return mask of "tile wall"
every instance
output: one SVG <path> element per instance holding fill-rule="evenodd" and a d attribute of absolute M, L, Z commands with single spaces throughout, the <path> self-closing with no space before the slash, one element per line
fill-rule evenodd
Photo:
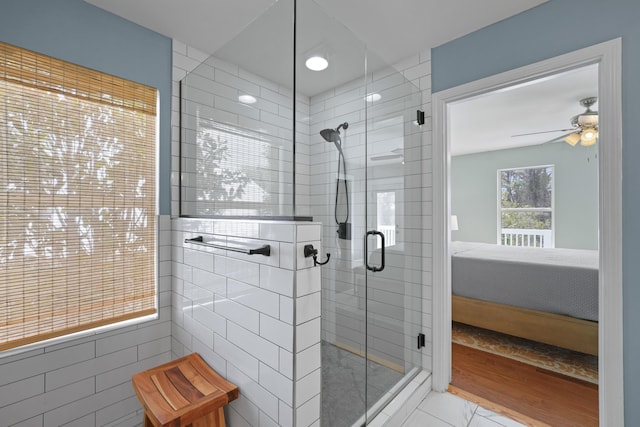
<path fill-rule="evenodd" d="M 175 358 L 193 351 L 198 351 L 216 371 L 240 387 L 240 397 L 227 407 L 227 419 L 232 426 L 293 425 L 302 426 L 319 425 L 320 403 L 320 269 L 312 267 L 312 261 L 302 256 L 304 244 L 311 243 L 320 250 L 321 225 L 309 223 L 207 220 L 176 218 L 172 221 L 173 235 L 173 298 L 172 351 Z M 284 119 L 292 115 L 283 114 L 278 121 L 280 128 L 269 122 L 275 111 L 287 112 L 285 105 L 292 103 L 285 90 L 215 58 L 208 58 L 207 64 L 216 64 L 207 82 L 200 79 L 200 84 L 212 93 L 215 102 L 220 93 L 227 93 L 227 103 L 218 103 L 219 108 L 229 108 L 230 99 L 237 96 L 250 78 L 254 94 L 261 94 L 258 104 L 269 106 L 273 111 L 249 112 L 245 110 L 212 111 L 219 117 L 238 125 L 261 126 L 257 119 L 266 115 L 268 131 L 284 136 L 288 130 Z M 179 99 L 178 81 L 208 57 L 174 39 L 174 72 L 172 192 L 173 196 L 172 213 L 177 214 L 179 143 L 178 113 Z M 308 215 L 308 133 L 301 121 L 297 127 L 297 215 Z M 244 246 L 269 244 L 273 249 L 272 256 L 248 255 L 190 245 L 183 240 L 197 235 L 223 243 Z M 298 117 L 308 117 L 308 99 L 298 98 Z M 225 76 L 224 87 L 215 78 L 220 75 Z"/>
<path fill-rule="evenodd" d="M 431 50 L 426 50 L 395 64 L 394 67 L 403 74 L 405 78 L 418 88 L 422 95 L 422 109 L 425 113 L 425 123 L 422 127 L 422 147 L 420 157 L 422 163 L 420 184 L 421 194 L 420 202 L 421 206 L 421 233 L 419 241 L 421 246 L 422 268 L 421 278 L 422 290 L 422 329 L 426 337 L 426 344 L 422 352 L 422 368 L 428 371 L 432 370 L 432 293 L 433 277 L 432 272 L 433 246 L 433 186 L 432 141 L 432 131 Z"/>
<path fill-rule="evenodd" d="M 414 323 L 422 323 L 422 330 L 427 336 L 427 347 L 421 351 L 413 351 L 409 357 L 415 365 L 422 359 L 422 366 L 429 371 L 431 367 L 431 227 L 431 170 L 431 159 L 430 56 L 428 51 L 408 59 L 396 65 L 395 69 L 401 71 L 403 76 L 420 90 L 424 102 L 422 107 L 427 117 L 425 125 L 414 131 L 410 144 L 413 148 L 407 155 L 408 160 L 419 164 L 410 167 L 416 174 L 409 180 L 411 184 L 406 193 L 416 207 L 410 226 L 411 244 L 416 246 L 414 252 L 422 255 L 410 259 L 409 278 L 413 290 L 403 297 L 411 308 Z M 302 118 L 309 117 L 308 121 L 299 122 L 297 126 L 298 155 L 299 161 L 295 169 L 303 174 L 296 184 L 302 190 L 297 195 L 299 212 L 304 215 L 309 214 L 326 224 L 333 222 L 326 211 L 318 212 L 317 206 L 331 206 L 333 201 L 324 199 L 335 190 L 327 192 L 326 187 L 329 176 L 327 166 L 335 164 L 329 144 L 318 140 L 320 128 L 336 126 L 335 117 L 356 123 L 361 120 L 359 110 L 357 117 L 349 115 L 347 106 L 354 104 L 342 99 L 354 95 L 353 88 L 347 85 L 331 94 L 326 94 L 311 100 L 297 100 L 309 112 L 299 111 L 297 117 Z M 177 173 L 179 150 L 178 106 L 179 102 L 178 81 L 208 56 L 174 40 L 174 95 L 173 110 L 172 214 L 178 214 L 177 194 L 179 186 Z M 230 416 L 243 425 L 251 425 L 262 420 L 274 421 L 275 410 L 268 414 L 256 409 L 256 403 L 244 399 L 231 406 Z M 178 325 L 179 320 L 174 320 L 174 326 L 174 357 L 181 355 L 186 350 L 203 344 L 198 337 L 198 325 L 191 320 L 189 326 Z M 343 248 L 336 247 L 329 249 L 334 238 L 335 229 L 324 226 L 322 239 L 325 245 L 322 255 L 329 251 L 338 254 Z M 181 235 L 174 242 L 174 271 L 178 272 L 184 263 L 176 258 L 176 251 L 180 251 Z M 339 278 L 345 277 L 345 271 L 338 269 L 330 271 L 324 266 L 322 274 Z M 184 297 L 179 278 L 174 278 L 174 298 Z M 359 143 L 358 125 L 350 129 L 349 142 Z M 189 222 L 191 226 L 197 222 L 183 219 L 173 223 L 177 233 Z M 319 381 L 319 371 L 305 378 L 308 382 Z M 222 369 L 228 362 L 218 357 L 218 366 Z M 319 401 L 311 399 L 309 405 L 319 405 Z M 185 342 L 191 340 L 191 347 L 180 341 L 179 335 Z M 245 349 L 240 349 L 240 354 L 246 353 L 252 355 Z M 314 165 L 309 165 L 311 155 L 314 159 Z M 314 188 L 310 182 L 324 186 Z M 308 127 L 309 122 L 316 123 L 315 127 Z M 232 319 L 225 319 L 225 322 L 237 323 Z M 245 375 L 244 381 L 253 382 Z M 174 306 L 174 319 L 178 314 Z M 216 359 L 211 357 L 213 367 Z M 263 318 L 270 315 L 262 312 Z M 417 299 L 412 295 L 423 295 Z M 333 281 L 340 286 L 340 280 Z M 377 78 L 385 78 L 381 73 Z M 326 121 L 321 117 L 326 113 Z M 232 374 L 235 367 L 232 362 Z M 204 333 L 208 338 L 208 330 Z M 199 307 L 196 312 L 204 309 Z"/>
<path fill-rule="evenodd" d="M 179 138 L 179 95 L 181 79 L 183 95 L 182 113 L 183 139 L 182 208 L 185 215 L 293 216 L 293 148 L 291 143 L 293 128 L 293 95 L 291 89 L 272 82 L 218 58 L 206 55 L 174 40 L 173 105 L 173 135 L 172 170 L 177 171 L 180 153 Z M 308 125 L 304 121 L 309 114 L 308 97 L 297 96 L 296 103 L 296 216 L 308 216 L 309 172 Z M 226 202 L 217 198 L 211 202 L 211 188 L 223 193 L 225 188 L 218 186 L 225 174 L 241 172 L 254 183 L 249 183 L 240 199 L 246 207 L 242 208 L 237 201 Z M 201 146 L 207 139 L 214 145 L 223 147 L 228 158 L 216 158 L 215 165 L 208 165 L 200 154 Z M 179 183 L 175 175 L 172 180 L 173 197 L 172 213 L 177 216 Z M 252 105 L 238 102 L 239 95 L 251 95 L 256 99 Z M 211 170 L 223 171 L 218 174 L 212 173 Z M 220 150 L 208 150 L 214 154 Z"/>
<path fill-rule="evenodd" d="M 320 269 L 303 256 L 303 246 L 308 243 L 320 248 L 320 224 L 254 221 L 175 219 L 173 223 L 173 296 L 172 351 L 175 358 L 197 351 L 221 375 L 239 387 L 241 396 L 227 407 L 227 416 L 232 426 L 291 426 L 295 417 L 297 427 L 319 425 L 320 405 Z M 185 243 L 185 239 L 200 236 L 221 246 L 258 247 L 268 244 L 272 250 L 270 256 L 250 255 Z"/>
<path fill-rule="evenodd" d="M 324 224 L 323 239 L 326 250 L 332 254 L 334 261 L 323 268 L 323 339 L 356 352 L 364 352 L 364 289 L 363 248 L 364 222 L 357 219 L 365 216 L 365 197 L 368 202 L 369 228 L 375 228 L 376 204 L 373 195 L 377 192 L 394 192 L 396 205 L 403 209 L 404 219 L 397 218 L 395 238 L 399 244 L 388 249 L 386 271 L 369 276 L 367 299 L 374 314 L 369 316 L 368 325 L 370 354 L 399 369 L 408 369 L 419 364 L 429 369 L 431 365 L 431 345 L 421 351 L 415 349 L 415 332 L 421 329 L 431 341 L 431 219 L 430 56 L 426 53 L 411 58 L 392 68 L 377 71 L 368 77 L 365 89 L 362 78 L 311 98 L 310 103 L 310 149 L 314 160 L 311 166 L 310 209 L 313 217 Z M 325 128 L 333 128 L 346 121 L 350 127 L 341 131 L 342 147 L 345 154 L 348 171 L 346 178 L 349 184 L 352 228 L 352 240 L 337 239 L 334 210 L 338 153 L 334 146 L 325 142 L 318 133 Z M 404 158 L 376 163 L 373 158 L 394 154 L 393 148 L 403 148 Z M 428 116 L 422 128 L 415 125 L 415 111 L 420 107 Z M 365 93 L 382 93 L 381 101 L 364 104 Z M 365 153 L 370 159 L 366 172 L 362 166 Z M 421 103 L 420 96 L 412 95 L 412 84 L 427 103 Z M 346 211 L 341 207 L 337 216 L 344 217 Z M 395 255 L 393 249 L 401 246 L 401 252 Z M 365 119 L 367 126 L 365 149 Z"/>
<path fill-rule="evenodd" d="M 58 425 L 90 427 L 108 425 L 126 427 L 140 424 L 141 409 L 130 384 L 131 374 L 170 360 L 173 334 L 173 357 L 178 356 L 191 347 L 205 350 L 216 337 L 214 330 L 211 338 L 203 336 L 200 322 L 217 314 L 201 306 L 180 311 L 185 306 L 184 279 L 176 277 L 184 272 L 184 266 L 191 267 L 192 280 L 204 280 L 200 271 L 193 276 L 193 265 L 183 264 L 185 248 L 180 240 L 185 225 L 178 220 L 170 221 L 168 216 L 160 216 L 159 255 L 160 316 L 158 320 L 64 343 L 0 359 L 0 424 L 24 427 Z M 225 320 L 226 335 L 231 331 L 239 332 L 236 344 L 225 338 L 226 344 L 245 357 L 236 359 L 236 364 L 248 364 L 251 368 L 238 369 L 234 364 L 226 364 L 221 356 L 213 356 L 208 360 L 216 368 L 227 365 L 226 372 L 243 381 L 256 375 L 255 355 L 241 349 L 242 339 L 264 339 L 272 350 L 269 364 L 260 361 L 257 366 L 258 380 L 246 398 L 235 403 L 230 414 L 234 426 L 272 424 L 278 420 L 286 424 L 285 418 L 294 416 L 287 402 L 301 406 L 297 416 L 310 421 L 319 406 L 319 397 L 312 392 L 319 380 L 319 369 L 313 369 L 315 360 L 319 363 L 319 353 L 314 345 L 305 347 L 310 341 L 297 340 L 295 350 L 301 352 L 301 361 L 308 360 L 310 365 L 302 365 L 297 373 L 285 367 L 290 359 L 288 353 L 293 343 L 280 347 L 276 341 L 282 338 L 269 336 L 269 324 L 284 322 L 266 307 L 266 313 L 251 309 L 261 319 L 266 319 L 262 328 L 266 338 L 254 333 L 244 319 Z M 431 365 L 430 331 L 431 323 L 431 157 L 430 122 L 428 118 L 422 146 L 422 278 L 423 324 L 427 339 L 427 348 L 423 353 L 423 366 L 428 370 Z M 422 107 L 430 118 L 430 60 L 428 52 L 409 59 L 396 67 L 423 91 L 425 103 Z M 175 142 L 179 140 L 177 86 L 174 82 L 174 92 L 172 124 L 172 215 L 178 213 L 178 184 L 177 177 L 179 149 Z M 308 209 L 309 193 L 309 132 L 298 133 L 300 166 L 296 168 L 304 175 L 299 179 L 301 210 Z M 174 81 L 202 62 L 207 56 L 174 41 Z M 306 305 L 317 307 L 319 296 L 313 276 L 318 269 L 301 269 L 294 274 L 296 283 L 309 283 L 308 294 L 300 295 L 299 310 L 306 312 Z M 273 386 L 267 394 L 260 384 L 260 379 L 276 383 L 297 380 L 297 395 L 292 396 Z M 315 328 L 320 318 L 312 317 L 296 327 L 301 336 L 315 340 L 306 330 Z M 252 289 L 239 277 L 226 277 L 226 281 L 236 284 L 239 289 Z M 197 300 L 196 284 L 190 281 L 186 292 Z M 286 302 L 293 297 L 258 287 L 254 289 L 276 294 Z M 282 272 L 280 266 L 259 265 L 264 270 Z M 175 305 L 173 310 L 178 320 L 171 322 L 171 306 L 172 294 Z M 187 249 L 189 262 L 197 263 L 192 254 L 193 249 Z M 285 270 L 286 282 L 292 278 L 293 270 Z M 172 264 L 179 271 L 171 280 Z M 276 368 L 274 346 L 278 346 L 278 360 Z M 281 236 L 277 234 L 268 238 L 280 242 Z M 270 403 L 262 411 L 262 398 Z M 238 304 L 227 294 L 228 304 Z M 242 261 L 230 256 L 229 263 Z M 172 238 L 171 227 L 176 229 Z"/>
<path fill-rule="evenodd" d="M 142 410 L 131 384 L 131 375 L 171 360 L 171 223 L 168 215 L 159 217 L 159 320 L 106 332 L 11 356 L 0 358 L 0 426 L 40 427 L 47 426 L 75 426 L 79 427 L 112 426 L 124 427 L 141 425 Z"/>

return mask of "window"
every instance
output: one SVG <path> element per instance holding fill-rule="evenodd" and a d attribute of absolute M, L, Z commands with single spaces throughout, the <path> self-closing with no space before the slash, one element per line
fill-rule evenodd
<path fill-rule="evenodd" d="M 254 216 L 267 215 L 279 212 L 279 191 L 281 191 L 281 172 L 275 165 L 283 164 L 278 157 L 283 155 L 276 145 L 269 141 L 259 133 L 236 126 L 225 124 L 202 118 L 197 118 L 198 128 L 196 133 L 195 148 L 185 144 L 186 151 L 195 152 L 195 158 L 188 159 L 185 163 L 183 178 L 188 175 L 188 180 L 194 185 L 190 188 L 183 184 L 185 206 L 196 207 L 195 211 L 188 214 L 205 215 Z"/>
<path fill-rule="evenodd" d="M 264 117 L 273 116 L 273 102 L 261 102 L 250 107 L 238 100 L 237 92 L 240 88 L 229 90 L 229 80 L 221 83 L 218 65 L 206 63 L 198 67 L 181 81 L 181 120 L 182 126 L 180 159 L 180 216 L 222 216 L 233 217 L 290 215 L 292 211 L 294 190 L 293 181 L 294 157 L 287 123 Z M 207 100 L 212 95 L 216 100 L 216 108 L 212 109 Z M 285 106 L 287 97 L 283 96 L 280 102 Z M 210 94 L 203 98 L 202 93 Z"/>
<path fill-rule="evenodd" d="M 386 192 L 376 192 L 377 224 L 376 230 L 382 232 L 385 238 L 385 247 L 389 247 L 396 244 L 396 210 L 395 191 L 390 191 Z M 381 239 L 377 239 L 377 248 L 381 248 Z"/>
<path fill-rule="evenodd" d="M 7 350 L 123 321 L 156 313 L 156 116 L 157 94 L 156 89 L 5 44 L 0 42 L 0 350 Z"/>
<path fill-rule="evenodd" d="M 498 170 L 499 218 L 498 244 L 511 246 L 554 247 L 553 224 L 553 165 L 545 166 Z"/>

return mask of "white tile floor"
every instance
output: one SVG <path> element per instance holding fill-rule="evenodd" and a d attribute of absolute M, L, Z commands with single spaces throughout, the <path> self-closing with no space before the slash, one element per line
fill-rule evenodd
<path fill-rule="evenodd" d="M 439 393 L 431 391 L 427 396 L 400 427 L 508 427 L 525 427 L 524 425 L 501 415 L 492 412 L 475 404 L 449 393 Z"/>

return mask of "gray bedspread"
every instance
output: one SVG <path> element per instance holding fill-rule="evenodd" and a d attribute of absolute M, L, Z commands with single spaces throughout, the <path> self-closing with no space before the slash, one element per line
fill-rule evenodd
<path fill-rule="evenodd" d="M 452 242 L 452 293 L 456 295 L 590 320 L 598 321 L 598 251 L 553 248 L 534 248 L 512 247 L 470 242 Z"/>

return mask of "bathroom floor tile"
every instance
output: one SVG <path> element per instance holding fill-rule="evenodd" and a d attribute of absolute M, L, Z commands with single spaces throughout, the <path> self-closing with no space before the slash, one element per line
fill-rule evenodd
<path fill-rule="evenodd" d="M 450 393 L 443 393 L 431 392 L 409 416 L 402 425 L 401 427 L 416 427 L 420 426 L 439 427 L 526 427 L 525 425 L 472 403 Z"/>
<path fill-rule="evenodd" d="M 415 410 L 407 419 L 403 424 L 402 427 L 422 427 L 426 426 L 433 427 L 452 427 L 452 425 L 446 422 L 427 413 L 420 410 Z"/>
<path fill-rule="evenodd" d="M 478 407 L 476 411 L 475 417 L 482 417 L 493 421 L 501 426 L 510 427 L 525 427 L 525 425 L 499 414 L 493 412 L 489 410 L 482 407 Z"/>
<path fill-rule="evenodd" d="M 418 409 L 450 424 L 456 427 L 467 427 L 477 407 L 475 404 L 448 393 L 443 393 L 431 392 L 419 406 Z"/>
<path fill-rule="evenodd" d="M 503 427 L 503 425 L 491 420 L 491 419 L 483 417 L 478 415 L 474 415 L 471 421 L 468 426 L 469 427 Z"/>

